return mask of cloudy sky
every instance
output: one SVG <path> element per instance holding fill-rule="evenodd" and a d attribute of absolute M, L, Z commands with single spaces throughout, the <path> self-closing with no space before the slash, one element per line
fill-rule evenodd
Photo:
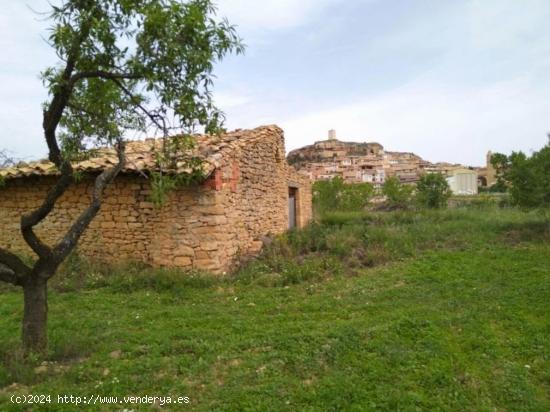
<path fill-rule="evenodd" d="M 329 128 L 335 128 L 339 139 L 352 141 L 378 141 L 390 150 L 412 151 L 429 160 L 458 162 L 474 165 L 483 164 L 486 151 L 535 150 L 546 144 L 550 123 L 550 0 L 218 0 L 219 13 L 238 25 L 240 35 L 248 46 L 246 55 L 228 58 L 217 67 L 216 102 L 227 113 L 227 128 L 246 128 L 275 123 L 284 128 L 288 150 L 325 139 Z M 40 20 L 31 10 L 47 11 L 47 0 L 4 1 L 0 13 L 0 148 L 6 148 L 16 157 L 30 159 L 44 156 L 47 151 L 41 135 L 41 103 L 46 96 L 38 76 L 39 72 L 56 61 L 55 56 L 42 38 L 49 23 Z"/>

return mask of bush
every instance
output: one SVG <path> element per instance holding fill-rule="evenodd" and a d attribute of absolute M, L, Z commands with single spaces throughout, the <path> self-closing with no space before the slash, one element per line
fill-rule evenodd
<path fill-rule="evenodd" d="M 510 163 L 510 167 L 508 171 L 505 175 L 511 186 L 510 191 L 511 196 L 514 203 L 526 207 L 546 207 L 550 206 L 550 143 L 542 149 L 529 157 L 522 153 L 514 153 L 509 157 Z"/>
<path fill-rule="evenodd" d="M 389 177 L 385 182 L 382 187 L 382 192 L 386 199 L 386 203 L 392 208 L 405 208 L 409 205 L 412 195 L 413 187 L 408 185 L 403 185 L 397 177 Z"/>
<path fill-rule="evenodd" d="M 522 152 L 514 152 L 509 156 L 499 153 L 492 154 L 491 162 L 497 172 L 497 182 L 493 187 L 501 186 L 507 188 L 511 196 L 511 203 L 524 207 L 546 207 L 550 206 L 550 142 L 540 150 L 529 157 Z"/>
<path fill-rule="evenodd" d="M 448 183 L 443 175 L 439 173 L 432 173 L 423 175 L 417 185 L 417 199 L 420 205 L 430 208 L 443 208 L 447 206 L 447 202 L 451 195 L 452 194 Z"/>
<path fill-rule="evenodd" d="M 374 192 L 373 186 L 368 183 L 361 183 L 349 184 L 345 183 L 341 177 L 336 177 L 327 181 L 318 181 L 313 184 L 313 202 L 317 212 L 322 213 L 329 211 L 356 211 L 364 209 Z"/>

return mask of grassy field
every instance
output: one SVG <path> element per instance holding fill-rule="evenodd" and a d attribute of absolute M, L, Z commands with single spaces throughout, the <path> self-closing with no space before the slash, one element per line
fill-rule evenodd
<path fill-rule="evenodd" d="M 232 278 L 218 279 L 202 274 L 183 275 L 177 272 L 151 270 L 134 266 L 112 269 L 89 265 L 74 257 L 53 285 L 50 294 L 50 351 L 46 360 L 32 359 L 23 361 L 18 350 L 22 300 L 18 291 L 3 288 L 0 297 L 0 410 L 22 410 L 8 400 L 12 394 L 50 394 L 87 395 L 156 395 L 189 396 L 190 405 L 158 408 L 164 410 L 287 410 L 291 411 L 382 410 L 549 411 L 550 405 L 550 218 L 548 213 L 481 207 L 443 211 L 331 214 L 305 230 L 276 240 L 261 258 L 248 264 Z M 92 410 L 152 410 L 145 405 L 102 405 Z M 36 406 L 28 410 L 75 410 L 76 406 L 55 404 Z"/>

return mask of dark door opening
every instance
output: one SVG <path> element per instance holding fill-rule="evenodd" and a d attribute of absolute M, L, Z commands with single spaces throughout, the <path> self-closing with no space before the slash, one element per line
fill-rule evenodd
<path fill-rule="evenodd" d="M 289 220 L 288 225 L 289 229 L 293 229 L 297 226 L 296 211 L 296 205 L 297 189 L 295 188 L 289 187 L 288 202 L 288 212 Z"/>

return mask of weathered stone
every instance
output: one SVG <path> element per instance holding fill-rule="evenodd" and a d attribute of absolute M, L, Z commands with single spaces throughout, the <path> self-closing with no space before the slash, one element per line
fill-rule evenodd
<path fill-rule="evenodd" d="M 174 255 L 177 256 L 186 256 L 190 257 L 194 256 L 195 252 L 195 250 L 191 247 L 181 245 L 183 246 L 178 246 L 174 251 Z"/>
<path fill-rule="evenodd" d="M 201 242 L 200 247 L 202 250 L 209 251 L 217 250 L 219 247 L 217 242 L 208 242 L 204 241 L 206 242 Z"/>
<path fill-rule="evenodd" d="M 179 266 L 185 268 L 193 267 L 221 273 L 230 269 L 238 255 L 256 254 L 261 247 L 262 236 L 284 232 L 288 227 L 288 204 L 289 182 L 297 186 L 297 225 L 303 226 L 311 218 L 311 192 L 309 180 L 295 172 L 284 160 L 284 143 L 281 129 L 270 126 L 243 133 L 224 147 L 218 175 L 221 185 L 200 185 L 177 189 L 168 196 L 167 204 L 155 209 L 150 201 L 149 183 L 139 174 L 120 175 L 105 193 L 106 202 L 79 241 L 79 253 L 91 258 L 114 262 L 122 260 L 137 260 L 157 266 Z M 22 214 L 38 207 L 55 181 L 56 176 L 36 176 L 25 178 L 6 179 L 5 187 L 0 188 L 0 245 L 27 254 L 32 253 L 20 235 L 18 223 Z M 60 199 L 53 212 L 36 228 L 37 234 L 49 244 L 54 244 L 90 202 L 93 185 L 93 179 L 86 178 L 71 187 Z"/>
<path fill-rule="evenodd" d="M 182 267 L 191 266 L 192 264 L 192 260 L 190 257 L 186 256 L 179 256 L 174 258 L 174 265 L 177 266 Z"/>
<path fill-rule="evenodd" d="M 201 221 L 211 226 L 219 225 L 223 225 L 227 223 L 227 217 L 222 215 L 214 215 L 210 216 L 201 218 Z"/>
<path fill-rule="evenodd" d="M 197 250 L 195 254 L 196 260 L 205 260 L 209 259 L 209 255 L 208 252 L 199 250 Z"/>

